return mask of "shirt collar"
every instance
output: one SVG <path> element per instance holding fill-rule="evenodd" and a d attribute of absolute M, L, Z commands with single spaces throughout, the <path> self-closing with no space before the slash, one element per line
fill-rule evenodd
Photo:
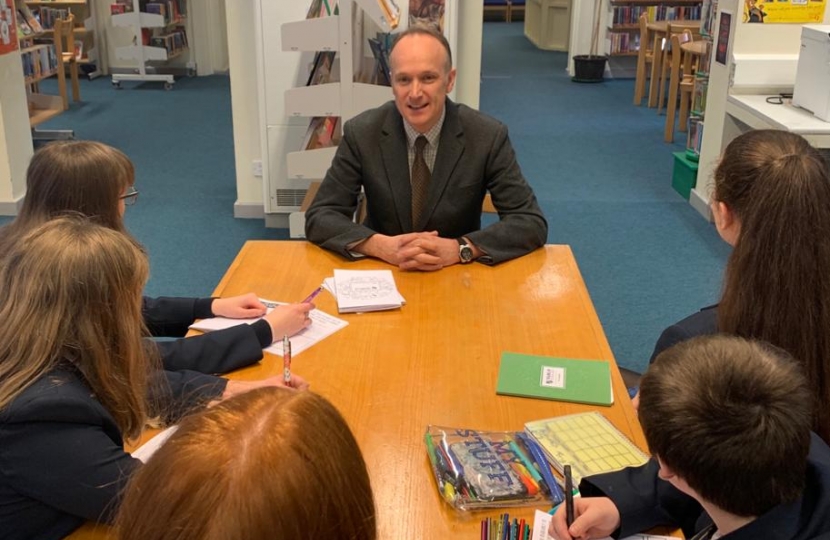
<path fill-rule="evenodd" d="M 403 122 L 405 131 L 407 136 L 408 146 L 410 147 L 414 146 L 415 141 L 419 135 L 424 135 L 431 146 L 436 147 L 446 115 L 446 106 L 445 106 L 439 119 L 433 127 L 425 133 L 420 133 L 405 120 Z"/>

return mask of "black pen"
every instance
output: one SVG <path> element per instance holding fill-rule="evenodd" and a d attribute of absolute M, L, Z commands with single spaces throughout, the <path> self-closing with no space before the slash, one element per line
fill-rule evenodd
<path fill-rule="evenodd" d="M 566 520 L 567 526 L 570 528 L 574 521 L 574 507 L 573 484 L 571 469 L 571 465 L 564 465 L 565 488 Z"/>

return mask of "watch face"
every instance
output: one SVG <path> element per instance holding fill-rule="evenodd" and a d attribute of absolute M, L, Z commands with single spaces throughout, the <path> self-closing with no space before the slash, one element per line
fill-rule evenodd
<path fill-rule="evenodd" d="M 468 263 L 472 261 L 473 257 L 473 253 L 471 248 L 466 245 L 460 246 L 460 258 L 462 263 Z"/>

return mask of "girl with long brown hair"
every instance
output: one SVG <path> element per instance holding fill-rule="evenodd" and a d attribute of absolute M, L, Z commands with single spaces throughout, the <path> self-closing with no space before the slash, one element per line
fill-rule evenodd
<path fill-rule="evenodd" d="M 127 156 L 115 148 L 94 141 L 62 141 L 46 145 L 34 154 L 27 171 L 27 191 L 21 210 L 13 222 L 0 229 L 0 256 L 7 251 L 8 245 L 33 228 L 67 211 L 78 212 L 111 229 L 128 235 L 122 219 L 127 206 L 136 202 L 139 193 L 134 189 L 135 175 L 134 166 Z M 245 318 L 265 315 L 264 319 L 251 325 L 242 325 L 193 338 L 156 342 L 165 368 L 172 370 L 192 370 L 204 373 L 225 373 L 261 361 L 263 348 L 269 346 L 275 339 L 294 334 L 310 324 L 308 313 L 314 306 L 306 303 L 281 306 L 266 315 L 266 308 L 254 294 L 250 294 L 228 298 L 190 298 L 168 297 L 143 299 L 144 320 L 152 335 L 158 337 L 183 337 L 194 320 L 218 316 Z"/>
<path fill-rule="evenodd" d="M 79 216 L 57 217 L 26 232 L 15 242 L 7 245 L 0 271 L 0 532 L 7 539 L 61 539 L 85 520 L 110 521 L 122 488 L 139 463 L 123 450 L 124 439 L 139 435 L 149 414 L 180 414 L 195 404 L 194 396 L 225 397 L 261 386 L 281 385 L 282 377 L 249 382 L 229 381 L 196 373 L 208 380 L 191 379 L 191 384 L 182 386 L 159 370 L 155 349 L 146 345 L 141 293 L 148 275 L 148 259 L 132 238 Z M 307 387 L 303 380 L 292 375 L 293 386 Z M 170 395 L 160 395 L 166 385 Z M 162 397 L 173 398 L 160 403 Z"/>
<path fill-rule="evenodd" d="M 666 329 L 659 338 L 652 359 L 671 345 L 697 335 L 721 332 L 768 342 L 787 351 L 803 365 L 814 397 L 814 430 L 826 441 L 830 442 L 830 174 L 824 157 L 801 136 L 788 132 L 772 130 L 755 130 L 741 135 L 728 145 L 716 170 L 711 204 L 716 226 L 722 238 L 733 247 L 726 269 L 721 299 L 718 305 L 703 310 Z"/>

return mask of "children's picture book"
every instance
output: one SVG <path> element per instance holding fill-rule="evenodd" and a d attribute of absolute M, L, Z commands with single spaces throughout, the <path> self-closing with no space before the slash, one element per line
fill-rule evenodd
<path fill-rule="evenodd" d="M 334 279 L 339 313 L 357 313 L 398 309 L 403 305 L 403 299 L 398 291 L 391 270 L 350 270 L 334 269 Z"/>
<path fill-rule="evenodd" d="M 500 367 L 496 390 L 497 394 L 546 399 L 609 406 L 613 404 L 613 396 L 609 362 L 601 360 L 592 360 L 572 359 L 503 352 Z"/>
<path fill-rule="evenodd" d="M 434 426 L 428 426 L 425 436 L 425 443 L 432 470 L 439 492 L 446 502 L 460 510 L 493 507 L 538 505 L 548 501 L 554 505 L 564 499 L 561 488 L 551 472 L 550 466 L 541 450 L 531 446 L 532 442 L 520 432 L 505 432 Z"/>
<path fill-rule="evenodd" d="M 525 423 L 525 430 L 543 449 L 549 461 L 562 474 L 566 464 L 571 466 L 575 485 L 584 477 L 619 470 L 626 467 L 643 465 L 649 457 L 618 430 L 599 412 L 592 411 Z"/>

